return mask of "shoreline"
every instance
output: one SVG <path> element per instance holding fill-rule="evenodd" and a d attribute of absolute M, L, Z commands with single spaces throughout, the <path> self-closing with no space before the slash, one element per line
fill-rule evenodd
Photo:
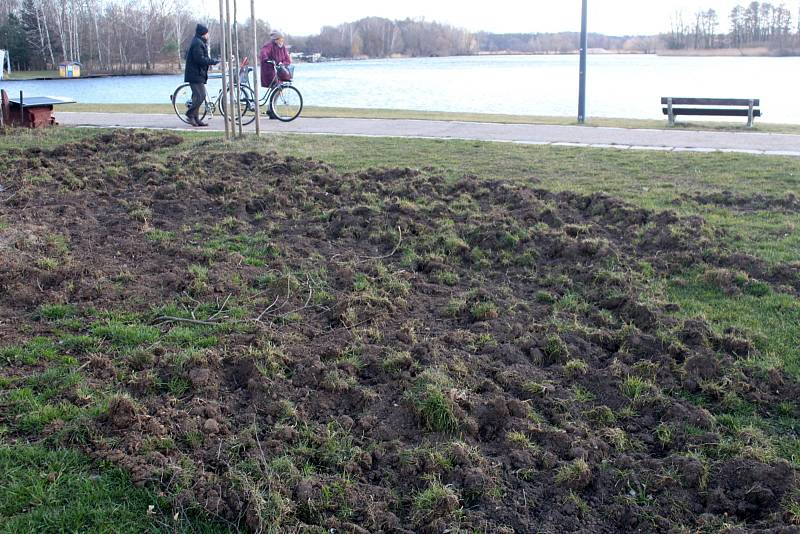
<path fill-rule="evenodd" d="M 747 47 L 745 48 L 707 49 L 657 50 L 656 55 L 664 57 L 796 57 L 800 56 L 800 49 L 790 49 L 776 50 L 765 47 Z"/>
<path fill-rule="evenodd" d="M 589 50 L 588 55 L 593 56 L 636 56 L 649 55 L 663 57 L 800 57 L 800 49 L 771 50 L 766 47 L 753 47 L 749 48 L 725 49 L 690 49 L 674 50 L 660 49 L 653 51 L 622 51 L 599 49 Z M 113 73 L 101 73 L 89 74 L 74 78 L 60 77 L 55 70 L 51 76 L 41 75 L 42 71 L 29 71 L 37 73 L 28 77 L 24 75 L 25 71 L 18 71 L 9 74 L 1 81 L 9 82 L 94 79 L 101 78 L 146 76 L 169 76 L 182 74 L 183 70 L 172 70 L 174 71 Z M 561 52 L 528 52 L 506 51 L 493 51 L 467 55 L 445 56 L 426 56 L 425 58 L 508 56 L 577 56 L 579 51 Z M 313 62 L 317 63 L 395 59 L 402 60 L 415 58 L 411 56 L 394 56 L 390 57 L 371 57 L 329 58 L 325 61 Z M 17 77 L 20 72 L 24 74 Z"/>
<path fill-rule="evenodd" d="M 153 76 L 170 76 L 183 73 L 183 71 L 176 71 L 174 72 L 150 72 L 112 73 L 105 73 L 89 74 L 76 77 L 61 77 L 57 75 L 51 76 L 35 76 L 19 78 L 11 78 L 7 77 L 0 81 L 5 82 L 19 82 L 42 81 L 65 81 L 87 79 L 109 78 L 118 77 Z M 18 72 L 27 72 L 25 71 L 15 71 Z"/>

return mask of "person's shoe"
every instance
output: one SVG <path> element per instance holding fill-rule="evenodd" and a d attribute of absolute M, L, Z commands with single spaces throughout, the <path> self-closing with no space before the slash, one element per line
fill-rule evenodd
<path fill-rule="evenodd" d="M 202 120 L 197 119 L 195 121 L 195 126 L 202 127 L 207 127 L 209 123 L 205 122 L 200 121 Z"/>
<path fill-rule="evenodd" d="M 197 119 L 194 118 L 194 117 L 187 114 L 186 116 L 185 114 L 186 121 L 189 125 L 193 126 L 197 126 Z"/>

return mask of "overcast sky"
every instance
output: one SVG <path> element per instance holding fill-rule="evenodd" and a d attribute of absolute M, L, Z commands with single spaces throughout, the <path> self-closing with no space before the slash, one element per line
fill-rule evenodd
<path fill-rule="evenodd" d="M 378 16 L 392 19 L 419 18 L 446 23 L 473 31 L 506 32 L 543 32 L 576 31 L 580 29 L 580 0 L 495 0 L 488 2 L 471 2 L 463 0 L 309 0 L 290 3 L 256 0 L 257 17 L 268 21 L 271 26 L 295 35 L 317 34 L 324 25 L 332 26 L 370 16 Z M 655 34 L 668 31 L 670 18 L 676 11 L 683 11 L 687 20 L 699 9 L 715 8 L 720 15 L 721 30 L 727 30 L 728 13 L 736 5 L 746 5 L 750 0 L 589 0 L 589 31 L 612 35 Z M 798 16 L 798 0 L 773 0 L 773 5 L 784 3 L 791 9 L 795 22 Z M 217 2 L 213 0 L 200 0 L 208 13 L 218 13 Z M 239 0 L 239 10 L 249 16 L 249 2 Z"/>

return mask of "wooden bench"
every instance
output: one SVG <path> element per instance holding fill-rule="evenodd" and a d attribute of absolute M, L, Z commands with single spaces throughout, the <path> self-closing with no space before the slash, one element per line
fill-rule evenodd
<path fill-rule="evenodd" d="M 663 114 L 668 116 L 669 126 L 674 126 L 676 116 L 680 115 L 701 116 L 717 116 L 748 117 L 748 127 L 753 127 L 754 117 L 761 117 L 761 112 L 758 108 L 760 104 L 760 99 L 729 99 L 707 98 L 687 98 L 661 97 L 661 104 L 667 106 L 662 108 Z M 693 106 L 691 107 L 674 107 L 676 106 Z"/>

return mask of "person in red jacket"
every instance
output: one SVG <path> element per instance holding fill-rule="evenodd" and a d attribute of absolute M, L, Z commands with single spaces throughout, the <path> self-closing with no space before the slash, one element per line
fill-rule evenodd
<path fill-rule="evenodd" d="M 291 65 L 291 58 L 285 45 L 285 40 L 284 35 L 280 32 L 275 30 L 270 33 L 270 41 L 265 44 L 261 49 L 260 54 L 261 76 L 261 87 L 270 87 L 273 82 L 286 81 L 291 80 L 291 68 L 287 69 L 286 74 L 277 73 L 277 78 L 275 67 L 267 61 L 273 61 L 278 64 Z"/>

